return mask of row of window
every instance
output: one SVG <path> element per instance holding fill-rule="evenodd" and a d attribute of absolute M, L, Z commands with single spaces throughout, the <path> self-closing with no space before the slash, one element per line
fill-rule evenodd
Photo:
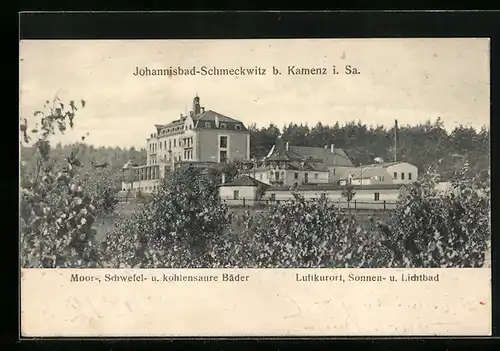
<path fill-rule="evenodd" d="M 185 138 L 182 140 L 181 138 L 168 140 L 168 150 L 171 150 L 173 145 L 174 148 L 178 146 L 180 147 L 185 146 L 185 147 L 189 147 L 193 145 L 193 137 L 189 137 L 191 138 Z M 167 140 L 163 140 L 165 141 L 160 141 L 159 145 L 159 149 L 167 149 Z M 153 153 L 157 151 L 157 144 L 151 144 L 150 143 L 149 148 L 150 153 Z M 172 142 L 173 140 L 173 144 L 172 146 Z"/>
<path fill-rule="evenodd" d="M 398 179 L 398 174 L 399 173 L 395 172 L 393 174 L 393 179 L 396 180 Z M 405 173 L 403 172 L 401 172 L 400 177 L 401 175 L 400 179 L 402 180 L 405 180 Z M 408 180 L 412 180 L 412 173 L 408 173 Z"/>
<path fill-rule="evenodd" d="M 274 173 L 275 180 L 279 180 L 280 178 L 280 172 L 276 171 Z M 304 175 L 305 179 L 304 178 L 306 184 L 307 183 L 309 179 L 309 173 L 305 173 Z M 299 174 L 298 172 L 294 172 L 294 178 L 295 180 L 299 179 Z M 319 178 L 319 173 L 314 173 L 314 180 L 318 180 Z M 283 178 L 285 177 L 285 173 L 283 170 L 281 173 L 281 178 Z M 259 177 L 261 181 L 262 179 L 263 181 L 263 173 L 260 173 Z M 271 172 L 271 176 L 272 178 L 272 174 Z"/>
<path fill-rule="evenodd" d="M 227 129 L 227 127 L 226 123 L 220 123 L 219 126 L 220 129 Z M 212 128 L 212 126 L 211 122 L 205 122 L 205 128 Z M 236 126 L 235 124 L 235 128 L 236 130 L 240 130 L 242 129 L 241 125 L 237 124 Z"/>
<path fill-rule="evenodd" d="M 376 192 L 374 194 L 374 201 L 380 201 L 380 193 Z M 276 194 L 270 194 L 270 199 L 271 201 L 275 201 L 276 199 Z M 237 195 L 239 195 L 239 193 L 238 191 L 234 191 L 234 198 L 237 199 L 238 199 Z"/>
<path fill-rule="evenodd" d="M 192 130 L 193 126 L 193 125 L 186 126 L 186 125 L 184 126 L 180 126 L 168 128 L 165 128 L 160 131 L 160 135 L 166 134 L 172 132 L 180 131 L 185 130 L 183 131 Z"/>

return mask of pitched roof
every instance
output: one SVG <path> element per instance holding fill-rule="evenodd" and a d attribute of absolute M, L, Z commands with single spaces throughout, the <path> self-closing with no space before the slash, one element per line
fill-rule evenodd
<path fill-rule="evenodd" d="M 209 128 L 217 128 L 215 121 L 217 120 L 219 124 L 218 128 L 223 129 L 246 131 L 247 129 L 242 122 L 214 111 L 212 110 L 208 110 L 192 116 L 192 117 L 195 122 L 195 128 L 202 128 L 200 129 Z M 225 128 L 221 128 L 221 124 L 225 124 Z M 206 124 L 209 123 L 209 126 Z M 236 127 L 239 126 L 239 129 Z"/>
<path fill-rule="evenodd" d="M 216 118 L 219 123 L 219 129 L 225 129 L 243 131 L 247 131 L 247 129 L 242 122 L 214 111 L 213 110 L 209 110 L 196 114 L 190 116 L 194 122 L 195 128 L 205 129 L 206 128 L 214 129 L 218 127 L 215 124 Z M 184 122 L 188 116 L 183 116 L 178 119 L 172 121 L 166 124 L 154 124 L 159 134 L 160 129 L 174 127 L 183 126 Z M 221 128 L 220 124 L 224 124 L 225 128 Z M 235 127 L 238 125 L 240 127 Z"/>
<path fill-rule="evenodd" d="M 276 141 L 271 154 L 267 159 L 267 160 L 272 161 L 299 161 L 303 159 L 303 156 L 300 155 L 292 151 L 286 149 L 286 145 L 282 138 L 280 136 Z"/>
<path fill-rule="evenodd" d="M 251 186 L 256 187 L 260 185 L 266 186 L 270 186 L 269 185 L 259 181 L 256 179 L 252 177 L 246 175 L 242 175 L 238 177 L 227 183 L 219 185 L 222 187 L 237 186 Z"/>
<path fill-rule="evenodd" d="M 353 164 L 342 149 L 334 149 L 334 152 L 332 153 L 330 148 L 311 147 L 299 146 L 290 146 L 289 150 L 295 153 L 304 157 L 311 157 L 315 159 L 320 159 L 325 166 L 346 166 L 353 167 Z"/>
<path fill-rule="evenodd" d="M 302 162 L 293 161 L 288 165 L 288 169 L 293 170 L 306 171 L 327 172 L 328 172 L 328 170 L 323 164 L 311 163 L 307 163 L 302 164 Z"/>

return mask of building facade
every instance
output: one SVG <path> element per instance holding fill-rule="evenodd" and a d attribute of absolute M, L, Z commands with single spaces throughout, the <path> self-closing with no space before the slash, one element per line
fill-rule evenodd
<path fill-rule="evenodd" d="M 280 138 L 279 138 L 269 153 L 260 164 L 249 170 L 241 172 L 243 175 L 247 175 L 263 183 L 274 186 L 297 186 L 305 184 L 321 184 L 329 182 L 330 172 L 323 162 L 323 159 L 313 157 L 313 156 L 301 154 L 291 150 L 291 147 Z"/>
<path fill-rule="evenodd" d="M 182 113 L 179 118 L 167 124 L 155 124 L 155 131 L 146 140 L 147 160 L 145 165 L 134 166 L 130 172 L 134 172 L 134 181 L 122 183 L 122 190 L 134 189 L 149 192 L 154 191 L 157 187 L 159 179 L 163 179 L 167 173 L 172 171 L 177 167 L 187 164 L 195 166 L 206 167 L 214 164 L 235 161 L 250 161 L 250 133 L 244 124 L 240 121 L 211 110 L 206 110 L 200 104 L 200 99 L 197 95 L 193 100 L 192 111 L 185 117 Z"/>

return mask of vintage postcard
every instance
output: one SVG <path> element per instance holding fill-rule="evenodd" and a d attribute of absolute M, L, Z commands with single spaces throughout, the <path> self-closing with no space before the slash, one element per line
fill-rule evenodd
<path fill-rule="evenodd" d="M 396 39 L 150 40 L 28 40 L 20 42 L 20 205 L 21 329 L 23 337 L 136 336 L 144 337 L 325 336 L 482 336 L 491 335 L 490 206 L 490 41 L 486 38 Z"/>

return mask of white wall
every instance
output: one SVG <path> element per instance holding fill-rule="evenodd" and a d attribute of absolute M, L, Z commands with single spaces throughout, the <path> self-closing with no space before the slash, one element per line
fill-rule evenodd
<path fill-rule="evenodd" d="M 379 202 L 387 201 L 388 202 L 396 202 L 400 193 L 399 189 L 360 189 L 355 190 L 355 195 L 352 201 L 367 202 L 375 202 L 375 193 L 379 193 Z M 298 192 L 303 195 L 305 199 L 319 198 L 324 193 L 328 199 L 336 201 L 346 201 L 342 196 L 342 190 L 329 190 L 325 191 L 307 190 Z M 263 199 L 271 199 L 273 193 L 275 196 L 275 200 L 287 200 L 293 198 L 291 192 L 286 190 L 274 191 L 276 190 L 269 189 L 264 196 Z"/>
<path fill-rule="evenodd" d="M 246 186 L 221 186 L 219 189 L 219 193 L 221 200 L 233 200 L 234 198 L 234 191 L 239 191 L 239 199 L 253 200 L 256 196 L 256 187 Z"/>
<path fill-rule="evenodd" d="M 393 184 L 408 184 L 412 183 L 418 179 L 418 171 L 417 167 L 405 162 L 390 166 L 386 168 L 389 174 L 393 179 Z M 393 178 L 394 172 L 398 173 L 397 174 L 397 179 Z M 401 173 L 404 173 L 404 180 L 401 180 Z M 410 180 L 408 175 L 410 172 L 412 176 Z"/>
<path fill-rule="evenodd" d="M 335 182 L 339 180 L 348 176 L 350 171 L 356 169 L 356 167 L 335 166 L 329 166 L 328 169 L 330 173 L 330 182 Z"/>

